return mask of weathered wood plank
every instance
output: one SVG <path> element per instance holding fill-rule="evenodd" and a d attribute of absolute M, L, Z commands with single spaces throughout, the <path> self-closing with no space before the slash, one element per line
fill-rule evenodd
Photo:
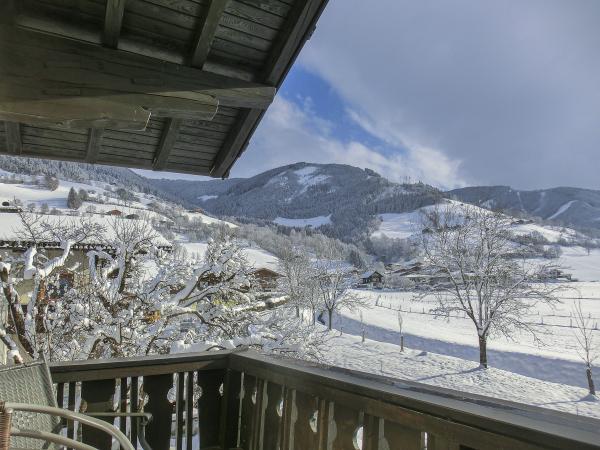
<path fill-rule="evenodd" d="M 277 41 L 273 46 L 268 62 L 265 65 L 265 69 L 262 78 L 272 84 L 279 84 L 293 63 L 297 55 L 301 49 L 301 45 L 312 31 L 312 24 L 303 18 L 314 18 L 312 22 L 316 22 L 324 6 L 324 2 L 320 0 L 307 0 L 294 3 L 293 9 L 289 12 L 286 24 L 281 31 Z"/>
<path fill-rule="evenodd" d="M 235 130 L 229 134 L 211 169 L 211 177 L 227 177 L 231 166 L 243 151 L 249 137 L 258 123 L 261 116 L 261 111 L 254 109 L 243 111 L 238 119 L 238 122 L 235 126 Z"/>
<path fill-rule="evenodd" d="M 84 412 L 108 412 L 112 411 L 115 386 L 115 379 L 109 379 L 107 380 L 102 380 L 86 382 L 82 383 L 81 393 L 82 403 L 82 408 Z M 112 440 L 111 436 L 104 432 L 95 428 L 83 425 L 82 428 L 82 441 L 96 448 L 110 448 Z M 101 419 L 113 425 L 114 417 L 101 418 Z"/>
<path fill-rule="evenodd" d="M 222 15 L 227 5 L 230 0 L 211 0 L 210 5 L 203 20 L 202 26 L 199 32 L 198 37 L 192 51 L 190 62 L 190 64 L 194 67 L 202 68 L 207 59 L 212 43 Z"/>
<path fill-rule="evenodd" d="M 185 406 L 184 400 L 185 378 L 185 372 L 178 372 L 175 377 L 176 400 L 175 405 L 175 435 L 176 439 L 175 446 L 176 450 L 183 450 L 184 421 L 183 422 Z"/>
<path fill-rule="evenodd" d="M 6 144 L 8 152 L 14 154 L 18 155 L 22 153 L 22 147 L 21 128 L 19 123 L 6 121 L 5 124 Z"/>
<path fill-rule="evenodd" d="M 181 122 L 179 119 L 170 119 L 165 126 L 158 150 L 153 163 L 153 169 L 159 171 L 165 168 L 171 150 L 177 139 Z"/>
<path fill-rule="evenodd" d="M 219 440 L 221 448 L 234 448 L 238 447 L 238 438 L 239 423 L 238 419 L 240 411 L 242 398 L 242 377 L 240 372 L 234 371 L 227 369 L 223 385 L 223 394 L 221 402 L 221 406 L 219 426 Z"/>
<path fill-rule="evenodd" d="M 103 44 L 108 47 L 114 48 L 118 48 L 118 42 L 121 30 L 126 0 L 107 0 L 106 5 L 103 34 L 102 39 Z"/>
<path fill-rule="evenodd" d="M 240 48 L 248 48 L 252 51 L 256 50 L 265 53 L 271 48 L 272 41 L 262 37 L 258 37 L 248 33 L 230 27 L 220 26 L 215 33 L 215 37 L 243 46 L 245 46 Z M 222 21 L 226 21 L 239 27 L 242 24 L 246 23 L 240 19 L 233 18 L 232 16 L 224 16 Z"/>
<path fill-rule="evenodd" d="M 280 28 L 284 24 L 285 20 L 282 17 L 254 6 L 235 1 L 229 4 L 226 9 L 226 15 L 224 15 L 221 23 L 224 25 L 231 26 L 234 24 L 229 20 L 235 20 L 239 18 L 265 26 L 275 30 Z"/>
<path fill-rule="evenodd" d="M 214 115 L 212 98 L 217 100 L 219 106 L 251 107 L 266 108 L 271 102 L 275 94 L 275 88 L 234 79 L 200 70 L 123 51 L 106 48 L 95 45 L 3 26 L 0 44 L 2 60 L 11 64 L 0 64 L 0 71 L 7 90 L 19 99 L 64 101 L 87 97 L 106 97 L 115 102 L 119 101 L 124 103 L 136 101 L 149 108 L 154 108 L 153 113 L 177 115 L 177 110 L 182 110 L 179 116 L 197 102 L 199 111 L 191 111 L 199 114 L 205 110 L 212 111 L 212 116 L 196 117 L 201 120 L 210 120 Z M 142 98 L 128 96 L 136 94 L 145 94 Z M 175 101 L 181 102 L 179 106 L 169 103 Z"/>
<path fill-rule="evenodd" d="M 201 395 L 198 401 L 198 423 L 201 449 L 218 447 L 220 442 L 219 437 L 219 424 L 222 408 L 222 396 L 220 392 L 220 388 L 225 379 L 225 371 L 221 370 L 216 371 L 198 372 L 198 376 L 197 383 L 201 390 Z"/>
<path fill-rule="evenodd" d="M 195 406 L 194 391 L 195 383 L 194 376 L 194 372 L 186 372 L 186 378 L 185 409 L 185 430 L 186 450 L 193 450 L 194 414 L 194 404 Z M 215 407 L 219 404 L 216 401 Z"/>
<path fill-rule="evenodd" d="M 0 89 L 5 94 L 0 99 L 0 120 L 15 121 L 30 124 L 40 124 L 72 128 L 102 128 L 107 127 L 121 129 L 129 129 L 144 130 L 151 113 L 139 105 L 127 104 L 121 102 L 99 97 L 78 97 L 44 98 L 37 100 L 32 98 L 44 96 L 43 89 L 38 89 L 36 94 L 30 90 L 28 94 L 17 97 L 17 91 L 10 84 L 2 83 Z"/>
<path fill-rule="evenodd" d="M 94 164 L 100 151 L 104 129 L 100 128 L 93 128 L 89 130 L 89 134 L 87 146 L 86 161 L 89 163 Z"/>
<path fill-rule="evenodd" d="M 171 373 L 163 375 L 145 376 L 143 384 L 144 393 L 148 394 L 149 400 L 144 409 L 152 414 L 152 420 L 153 426 L 148 428 L 146 434 L 146 438 L 148 442 L 153 449 L 166 449 L 170 447 L 170 443 L 173 406 L 169 401 L 167 397 L 168 391 L 173 387 L 173 377 Z"/>
<path fill-rule="evenodd" d="M 200 16 L 206 7 L 207 0 L 205 1 L 177 0 L 145 0 L 146 3 L 150 3 L 164 8 L 168 8 L 174 11 L 196 17 Z"/>
<path fill-rule="evenodd" d="M 262 10 L 282 17 L 286 17 L 290 9 L 290 6 L 280 1 L 274 0 L 238 0 L 239 2 Z"/>

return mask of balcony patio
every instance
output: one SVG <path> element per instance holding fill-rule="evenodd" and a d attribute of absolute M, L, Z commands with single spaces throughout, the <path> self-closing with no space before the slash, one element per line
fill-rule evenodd
<path fill-rule="evenodd" d="M 146 429 L 145 437 L 153 449 L 228 449 L 261 450 L 265 449 L 400 450 L 600 449 L 600 428 L 596 420 L 430 386 L 305 362 L 264 356 L 249 350 L 210 352 L 96 361 L 81 361 L 51 364 L 51 373 L 56 386 L 59 405 L 74 410 L 83 402 L 86 412 L 127 411 L 142 411 L 153 415 Z M 81 430 L 76 425 L 68 428 L 68 435 L 100 448 L 111 448 L 110 438 L 85 427 Z M 136 429 L 132 430 L 129 422 L 110 418 L 140 447 Z"/>

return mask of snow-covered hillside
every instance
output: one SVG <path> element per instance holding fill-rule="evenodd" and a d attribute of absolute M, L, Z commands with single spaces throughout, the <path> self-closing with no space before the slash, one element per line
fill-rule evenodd
<path fill-rule="evenodd" d="M 25 210 L 31 209 L 39 213 L 43 208 L 52 215 L 60 214 L 62 216 L 84 214 L 100 222 L 109 220 L 107 213 L 111 211 L 118 211 L 121 216 L 133 215 L 159 221 L 172 222 L 173 218 L 169 211 L 180 216 L 184 216 L 191 221 L 198 221 L 205 224 L 221 224 L 233 227 L 237 225 L 210 216 L 198 211 L 188 211 L 175 204 L 166 201 L 154 195 L 141 192 L 128 191 L 132 198 L 125 200 L 121 199 L 117 192 L 122 186 L 114 185 L 99 181 L 91 180 L 86 183 L 61 180 L 57 189 L 53 191 L 40 184 L 41 177 L 36 176 L 18 175 L 16 179 L 24 182 L 20 183 L 12 182 L 8 183 L 0 182 L 0 204 L 7 202 L 13 206 L 17 204 Z M 78 191 L 85 190 L 89 199 L 83 202 L 80 208 L 75 211 L 67 207 L 67 197 L 71 189 Z M 0 228 L 7 237 L 14 228 L 18 219 L 14 214 L 3 213 L 0 208 Z M 3 171 L 0 175 L 7 181 L 12 174 Z"/>
<path fill-rule="evenodd" d="M 547 246 L 554 245 L 560 248 L 560 257 L 555 260 L 556 264 L 562 267 L 576 279 L 580 281 L 600 281 L 600 248 L 590 248 L 589 250 L 577 244 L 586 241 L 595 242 L 579 232 L 571 228 L 539 224 L 529 221 L 515 219 L 511 227 L 511 231 L 516 237 L 533 236 L 543 241 Z M 429 212 L 438 207 L 443 208 L 443 205 L 433 205 L 420 208 L 414 211 L 403 213 L 388 213 L 379 215 L 380 223 L 379 228 L 371 234 L 373 238 L 387 237 L 397 239 L 407 239 L 416 238 L 421 232 L 423 227 L 422 222 L 423 214 Z M 487 210 L 475 206 L 448 199 L 447 203 L 466 210 L 470 208 L 475 208 L 486 213 Z"/>

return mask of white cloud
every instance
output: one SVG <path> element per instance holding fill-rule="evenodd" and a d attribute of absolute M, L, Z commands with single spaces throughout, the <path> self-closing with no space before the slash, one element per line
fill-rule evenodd
<path fill-rule="evenodd" d="M 416 145 L 408 147 L 406 151 L 401 151 L 398 147 L 393 154 L 387 154 L 355 141 L 343 142 L 330 134 L 330 124 L 315 114 L 310 102 L 303 102 L 302 107 L 278 95 L 253 139 L 248 151 L 243 155 L 232 170 L 232 176 L 249 176 L 274 167 L 301 161 L 320 163 L 333 163 L 346 164 L 363 168 L 367 167 L 394 181 L 403 181 L 407 179 L 418 180 L 444 188 L 448 188 L 464 184 L 458 173 L 460 164 L 451 160 L 437 150 Z M 361 122 L 357 114 L 352 118 L 369 132 L 383 139 L 387 133 L 375 129 L 366 122 Z M 388 134 L 385 141 L 397 147 L 400 141 Z"/>
<path fill-rule="evenodd" d="M 304 67 L 327 82 L 354 112 L 354 119 L 365 129 L 390 143 L 407 148 L 409 163 L 427 170 L 436 170 L 438 160 L 446 158 L 441 171 L 430 176 L 448 182 L 460 167 L 460 176 L 472 183 L 491 184 L 510 184 L 521 189 L 567 185 L 599 188 L 600 146 L 600 88 L 600 61 L 598 57 L 600 0 L 529 0 L 489 2 L 478 0 L 417 1 L 413 0 L 331 0 L 299 61 Z M 422 159 L 427 155 L 432 158 L 429 168 Z"/>

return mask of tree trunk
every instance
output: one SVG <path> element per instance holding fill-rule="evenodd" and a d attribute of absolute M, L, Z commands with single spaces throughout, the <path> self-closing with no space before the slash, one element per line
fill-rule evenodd
<path fill-rule="evenodd" d="M 480 362 L 480 366 L 485 367 L 483 368 L 488 368 L 487 353 L 487 336 L 483 335 L 485 336 L 479 336 L 479 342 Z"/>
<path fill-rule="evenodd" d="M 586 369 L 586 373 L 588 382 L 589 392 L 592 395 L 596 395 L 595 385 L 593 380 L 591 367 L 587 367 Z"/>
<path fill-rule="evenodd" d="M 404 348 L 404 336 L 402 335 L 401 334 L 400 341 L 401 352 L 403 352 Z"/>
<path fill-rule="evenodd" d="M 329 330 L 332 330 L 332 322 L 333 312 L 332 310 L 328 310 L 328 326 Z"/>

